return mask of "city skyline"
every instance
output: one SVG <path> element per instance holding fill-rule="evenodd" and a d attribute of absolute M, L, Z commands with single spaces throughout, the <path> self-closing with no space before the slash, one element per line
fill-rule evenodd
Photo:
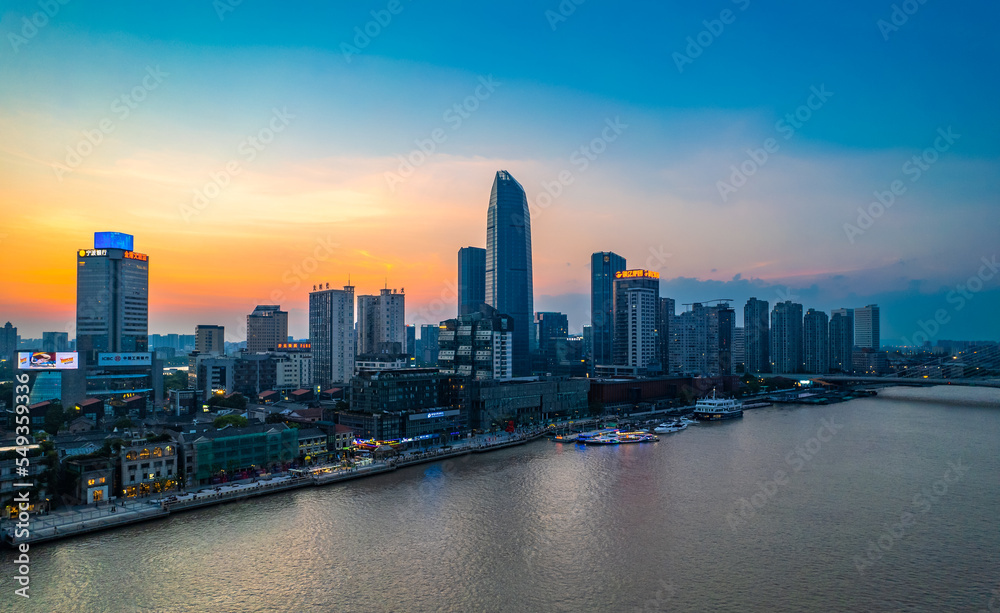
<path fill-rule="evenodd" d="M 385 6 L 320 8 L 311 22 L 248 5 L 185 7 L 151 20 L 149 10 L 112 3 L 88 10 L 70 3 L 28 37 L 21 21 L 39 10 L 33 3 L 17 3 L 0 18 L 11 61 L 0 64 L 0 78 L 20 86 L 0 93 L 0 123 L 9 137 L 0 153 L 0 197 L 7 222 L 0 238 L 3 261 L 1 312 L 29 337 L 48 330 L 72 331 L 75 289 L 71 253 L 88 245 L 92 231 L 111 229 L 133 234 L 156 262 L 150 278 L 150 333 L 185 332 L 206 321 L 225 326 L 228 340 L 241 339 L 247 313 L 257 304 L 279 303 L 289 311 L 290 335 L 306 337 L 309 288 L 322 282 L 372 292 L 386 283 L 407 288 L 410 324 L 435 323 L 453 316 L 456 249 L 481 244 L 484 185 L 498 168 L 506 168 L 523 183 L 532 216 L 535 310 L 565 312 L 575 333 L 589 320 L 589 256 L 596 251 L 615 251 L 639 267 L 661 272 L 661 294 L 685 303 L 727 296 L 739 305 L 752 295 L 776 304 L 788 298 L 823 311 L 879 303 L 883 311 L 882 340 L 901 342 L 945 310 L 937 338 L 998 338 L 995 236 L 1000 124 L 990 106 L 999 84 L 979 75 L 979 61 L 997 51 L 986 30 L 997 7 L 978 7 L 982 18 L 970 23 L 955 7 L 926 5 L 895 30 L 877 25 L 889 18 L 890 7 L 840 7 L 820 34 L 800 25 L 815 20 L 818 8 L 797 6 L 782 14 L 740 1 L 728 7 L 736 17 L 718 35 L 719 11 L 705 7 L 649 7 L 642 20 L 601 5 L 580 6 L 568 17 L 553 7 L 507 11 L 504 28 L 482 31 L 472 26 L 493 10 L 479 6 L 455 15 L 440 7 L 406 5 L 364 45 L 354 40 Z M 444 53 L 448 45 L 427 42 L 426 28 L 438 23 L 479 36 L 464 54 Z M 509 36 L 531 38 L 547 49 L 573 50 L 548 61 L 499 43 Z M 590 45 L 591 40 L 624 36 L 643 45 Z M 758 51 L 740 71 L 731 62 L 747 47 Z M 924 43 L 932 35 L 939 44 L 931 55 Z"/>

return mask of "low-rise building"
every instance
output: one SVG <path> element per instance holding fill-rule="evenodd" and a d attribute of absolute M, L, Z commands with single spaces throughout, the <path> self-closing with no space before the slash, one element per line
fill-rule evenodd
<path fill-rule="evenodd" d="M 174 489 L 178 483 L 178 445 L 172 440 L 156 440 L 164 437 L 154 437 L 153 441 L 145 439 L 133 439 L 123 446 L 119 455 L 120 495 L 129 498 Z"/>
<path fill-rule="evenodd" d="M 70 495 L 72 504 L 94 504 L 111 499 L 114 476 L 114 464 L 110 458 L 89 456 L 89 457 L 72 458 L 63 463 L 66 471 L 75 478 L 75 486 Z"/>
<path fill-rule="evenodd" d="M 328 438 L 327 434 L 318 428 L 300 428 L 298 431 L 298 439 L 299 457 L 307 462 L 325 462 L 328 458 L 329 454 L 328 449 Z"/>

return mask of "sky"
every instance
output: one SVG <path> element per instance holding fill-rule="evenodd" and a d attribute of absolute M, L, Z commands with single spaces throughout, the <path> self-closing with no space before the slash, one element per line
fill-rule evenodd
<path fill-rule="evenodd" d="M 531 211 L 535 310 L 567 312 L 572 332 L 589 322 L 589 255 L 610 250 L 626 257 L 630 267 L 659 271 L 662 293 L 682 304 L 729 297 L 741 318 L 745 299 L 793 300 L 821 310 L 880 304 L 883 343 L 905 343 L 919 333 L 930 339 L 999 339 L 1000 119 L 1000 42 L 994 32 L 1000 5 L 988 2 L 767 3 L 757 0 L 721 0 L 707 3 L 574 1 L 439 3 L 398 0 L 340 3 L 217 0 L 185 3 L 18 0 L 0 4 L 0 320 L 10 320 L 26 338 L 51 330 L 75 331 L 75 253 L 99 231 L 129 232 L 150 262 L 150 333 L 192 333 L 196 324 L 225 324 L 227 341 L 245 339 L 245 317 L 256 304 L 278 303 L 289 312 L 290 335 L 306 338 L 308 293 L 314 284 L 354 285 L 360 295 L 385 287 L 406 289 L 408 323 L 436 323 L 455 314 L 457 249 L 485 245 L 486 211 L 495 171 L 508 170 L 526 189 Z"/>

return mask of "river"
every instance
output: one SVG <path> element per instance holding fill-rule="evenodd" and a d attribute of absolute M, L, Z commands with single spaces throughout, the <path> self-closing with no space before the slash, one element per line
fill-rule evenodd
<path fill-rule="evenodd" d="M 180 514 L 162 520 L 31 548 L 30 601 L 12 595 L 13 552 L 4 551 L 4 610 L 46 611 L 274 611 L 753 611 L 1000 611 L 1000 390 L 940 387 L 883 389 L 878 396 L 827 406 L 784 405 L 747 411 L 742 420 L 696 425 L 651 444 L 587 448 L 541 440 L 521 447 L 398 470 L 387 475 Z"/>

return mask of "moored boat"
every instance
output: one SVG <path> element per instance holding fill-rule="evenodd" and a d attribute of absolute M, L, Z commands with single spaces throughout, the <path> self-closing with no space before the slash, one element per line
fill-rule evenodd
<path fill-rule="evenodd" d="M 714 390 L 711 398 L 707 397 L 699 400 L 696 405 L 693 415 L 696 419 L 709 421 L 722 420 L 742 417 L 743 413 L 742 402 L 738 400 L 730 398 L 718 398 Z"/>

